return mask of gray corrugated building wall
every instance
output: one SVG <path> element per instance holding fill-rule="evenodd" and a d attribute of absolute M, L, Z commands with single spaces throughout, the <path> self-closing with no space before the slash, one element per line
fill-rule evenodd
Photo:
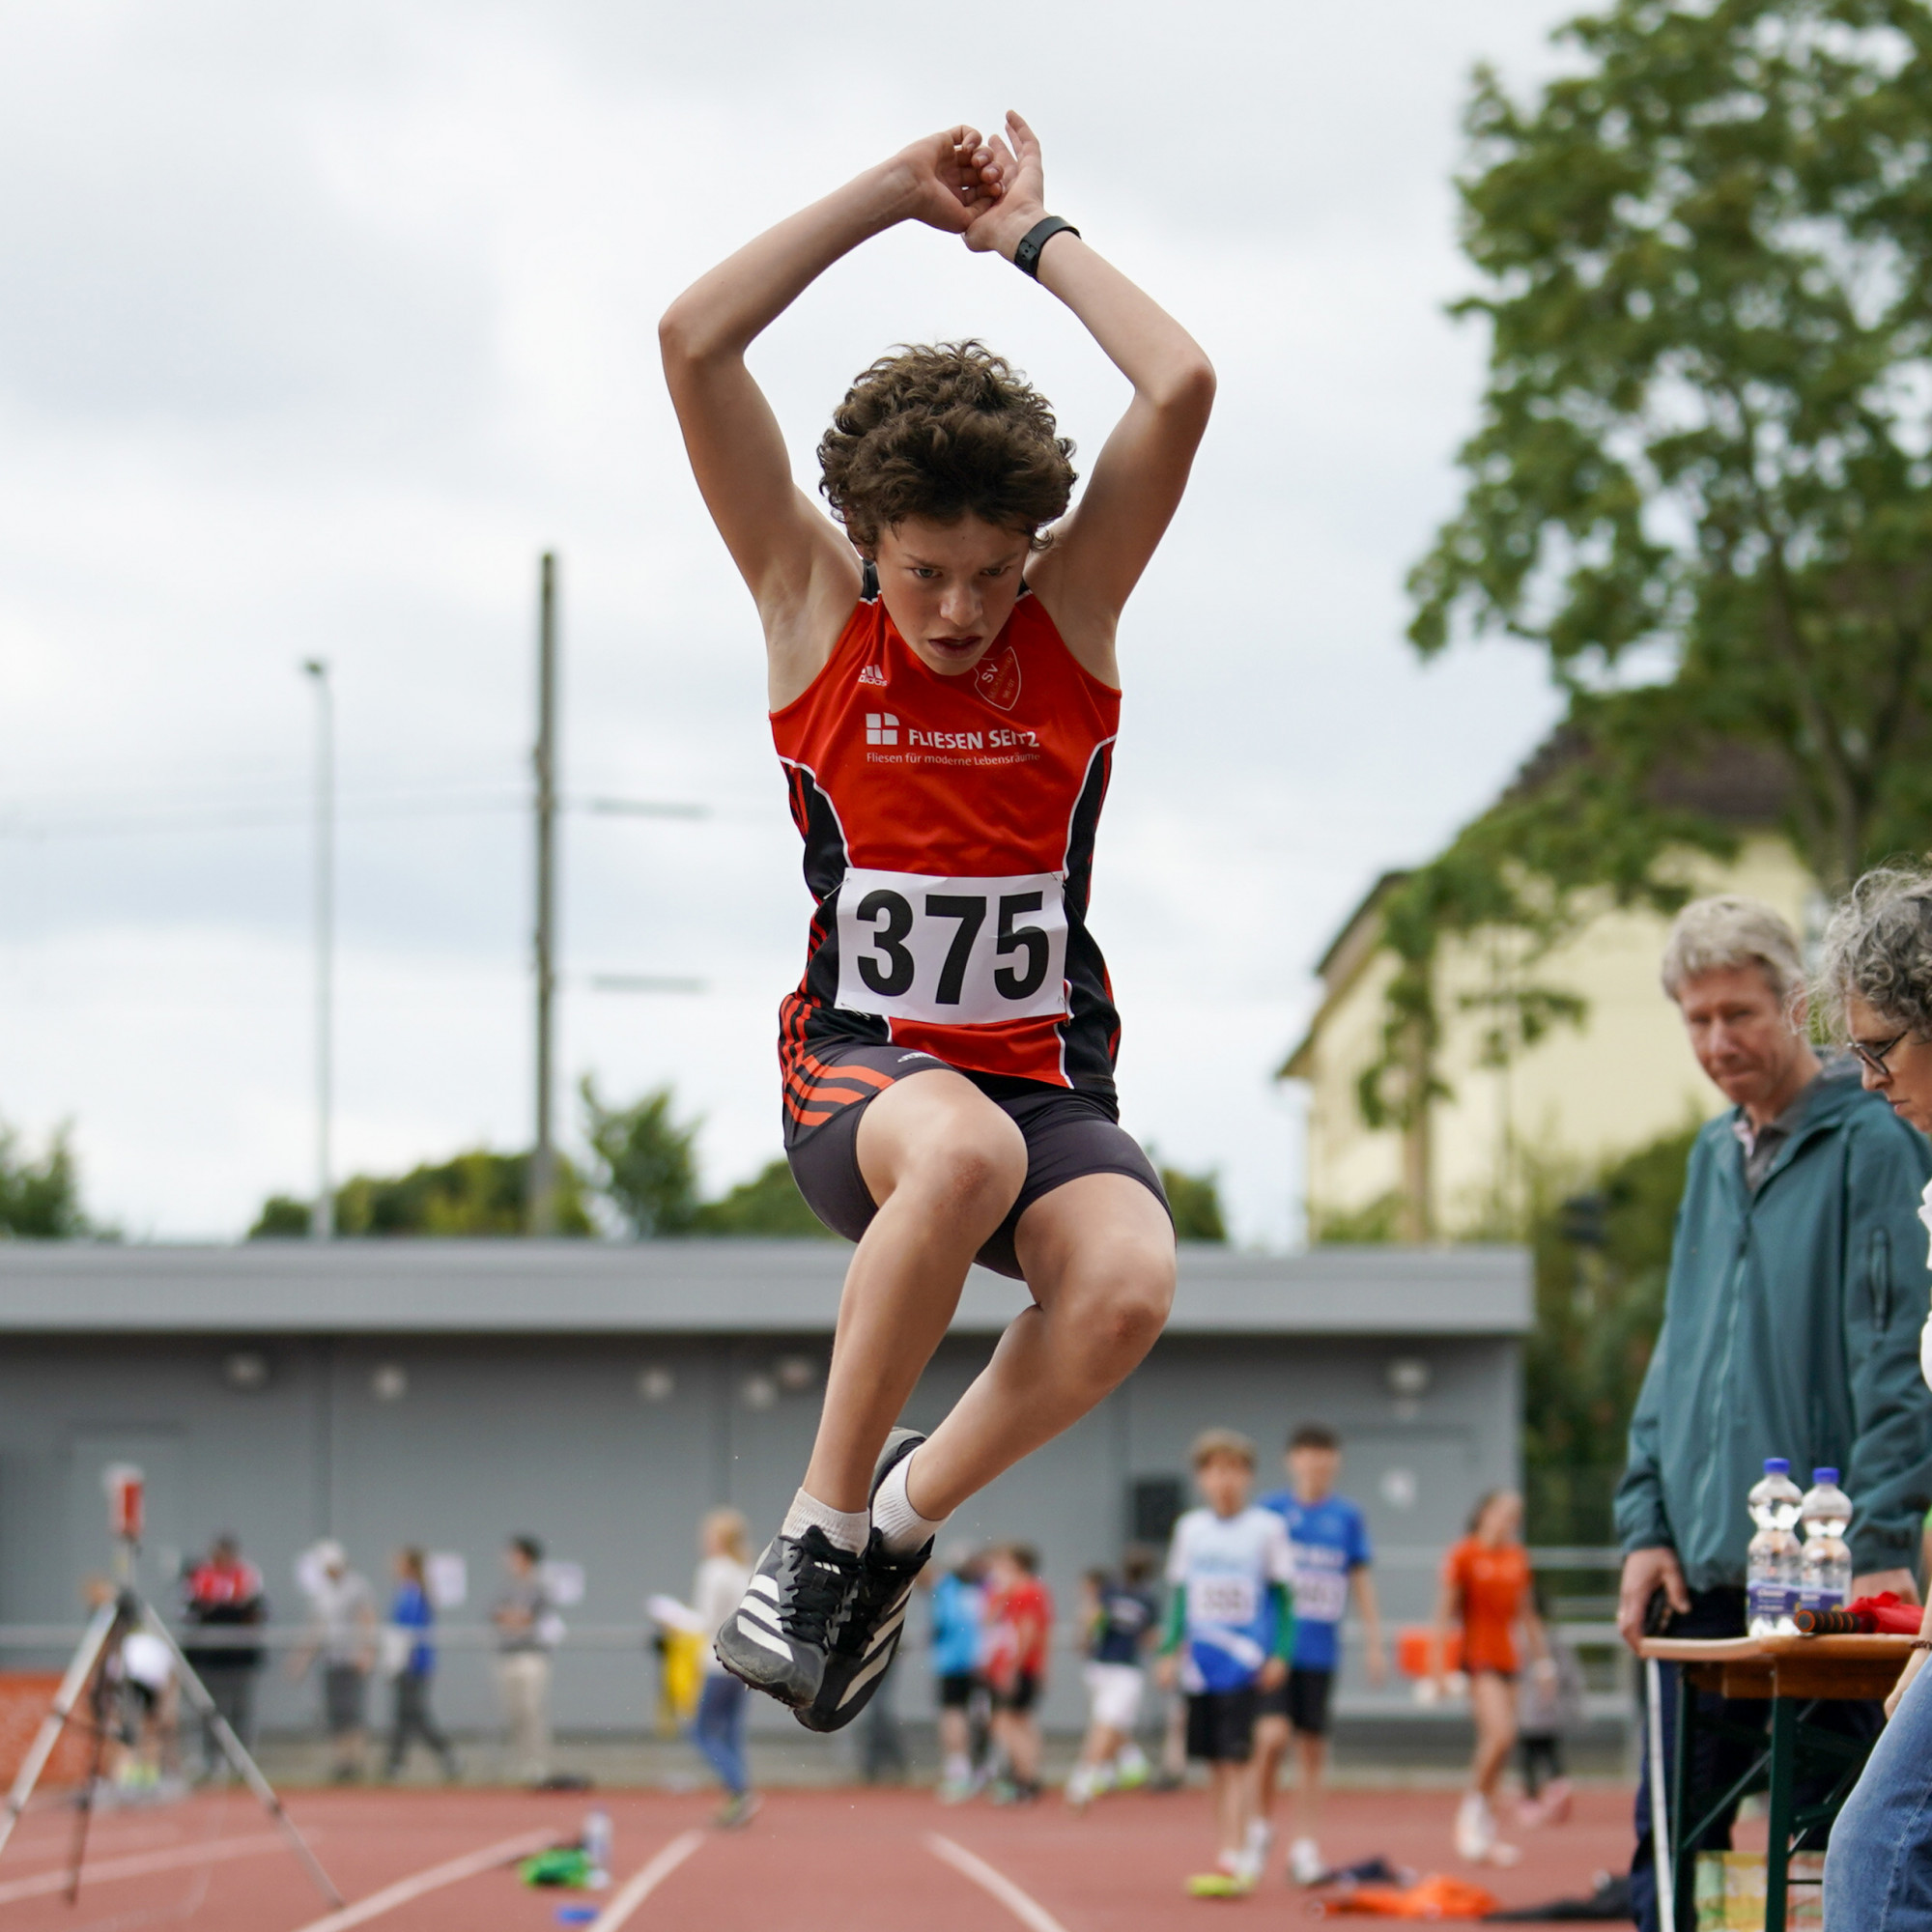
<path fill-rule="evenodd" d="M 526 1528 L 585 1574 L 585 1599 L 565 1613 L 577 1632 L 639 1624 L 646 1592 L 688 1593 L 696 1519 L 714 1503 L 733 1502 L 767 1535 L 805 1467 L 847 1251 L 819 1242 L 342 1242 L 207 1247 L 0 1244 L 0 1625 L 71 1622 L 80 1579 L 108 1559 L 100 1468 L 127 1460 L 148 1471 L 151 1514 L 143 1580 L 160 1603 L 181 1557 L 231 1527 L 266 1574 L 279 1625 L 300 1619 L 295 1558 L 321 1534 L 335 1534 L 373 1581 L 405 1541 L 465 1557 L 470 1596 L 450 1622 L 475 1622 L 496 1587 L 504 1536 Z M 954 1520 L 958 1539 L 1033 1541 L 1063 1608 L 1070 1611 L 1081 1570 L 1115 1560 L 1129 1531 L 1136 1487 L 1185 1477 L 1187 1441 L 1213 1423 L 1246 1430 L 1272 1455 L 1293 1423 L 1321 1419 L 1348 1439 L 1344 1487 L 1364 1504 L 1380 1549 L 1382 1595 L 1395 1621 L 1427 1616 L 1434 1561 L 1483 1489 L 1519 1480 L 1520 1343 L 1531 1317 L 1527 1260 L 1519 1250 L 1360 1248 L 1280 1258 L 1187 1247 L 1170 1328 L 1138 1374 L 1082 1424 L 1002 1479 Z M 653 1677 L 637 1651 L 571 1647 L 558 1660 L 558 1720 L 565 1728 L 637 1730 L 649 1720 Z M 935 1422 L 982 1363 L 1024 1291 L 976 1269 L 952 1330 L 907 1408 L 914 1424 Z M 494 1721 L 487 1678 L 472 1655 L 451 1651 L 440 1687 L 445 1718 L 462 1729 Z M 270 1728 L 305 1722 L 311 1696 L 271 1673 L 263 1699 Z M 1062 1668 L 1046 1715 L 1056 1727 L 1081 1720 L 1076 1674 Z M 909 1716 L 928 1706 L 921 1672 L 905 1671 L 899 1700 Z"/>

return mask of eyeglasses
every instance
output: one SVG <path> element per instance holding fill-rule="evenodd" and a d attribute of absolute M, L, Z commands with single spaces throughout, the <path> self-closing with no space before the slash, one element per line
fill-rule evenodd
<path fill-rule="evenodd" d="M 1867 1043 L 1852 1037 L 1848 1042 L 1850 1049 L 1862 1065 L 1881 1080 L 1889 1079 L 1890 1075 L 1887 1063 L 1888 1058 L 1906 1037 L 1910 1030 L 1905 1028 L 1885 1040 Z"/>

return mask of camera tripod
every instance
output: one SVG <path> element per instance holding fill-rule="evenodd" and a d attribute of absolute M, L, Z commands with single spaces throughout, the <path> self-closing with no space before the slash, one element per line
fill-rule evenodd
<path fill-rule="evenodd" d="M 132 1569 L 133 1540 L 123 1537 L 118 1568 L 122 1581 L 113 1600 L 99 1607 L 84 1634 L 0 1813 L 0 1853 L 5 1848 L 66 1727 L 71 1723 L 92 1735 L 88 1776 L 75 1801 L 76 1813 L 66 1892 L 70 1904 L 77 1898 L 86 1843 L 107 1746 L 115 1731 L 110 1708 L 115 1681 L 108 1668 L 126 1636 L 141 1631 L 159 1640 L 169 1651 L 185 1701 L 203 1721 L 228 1762 L 283 1833 L 313 1883 L 332 1909 L 344 1906 L 344 1899 L 283 1807 L 279 1798 L 220 1711 L 173 1636 L 129 1580 Z"/>

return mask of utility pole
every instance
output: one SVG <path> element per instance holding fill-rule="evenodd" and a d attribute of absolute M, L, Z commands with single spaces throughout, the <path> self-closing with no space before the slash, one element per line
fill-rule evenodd
<path fill-rule="evenodd" d="M 538 733 L 533 755 L 536 845 L 534 958 L 536 1008 L 535 1070 L 535 1142 L 529 1174 L 528 1233 L 539 1236 L 555 1233 L 555 1157 L 552 1119 L 554 971 L 555 826 L 556 577 L 554 553 L 545 552 L 541 560 L 539 644 Z"/>
<path fill-rule="evenodd" d="M 303 662 L 302 670 L 313 682 L 317 697 L 314 811 L 313 895 L 315 1008 L 316 1188 L 310 1215 L 310 1236 L 316 1240 L 328 1240 L 334 1233 L 331 1147 L 332 1106 L 332 989 L 334 834 L 334 775 L 332 693 L 327 661 L 314 659 Z"/>

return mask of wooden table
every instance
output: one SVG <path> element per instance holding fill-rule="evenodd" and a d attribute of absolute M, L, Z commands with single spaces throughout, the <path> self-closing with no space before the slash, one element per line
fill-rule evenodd
<path fill-rule="evenodd" d="M 1907 1635 L 1785 1636 L 1707 1639 L 1648 1638 L 1641 1643 L 1641 1656 L 1677 1666 L 1680 1681 L 1674 1758 L 1669 1775 L 1668 1808 L 1677 1928 L 1689 1932 L 1695 1925 L 1695 1846 L 1715 1818 L 1747 1793 L 1762 1789 L 1769 1795 L 1765 1932 L 1785 1932 L 1789 1858 L 1811 1838 L 1820 1844 L 1862 1769 L 1870 1747 L 1810 1721 L 1814 1707 L 1821 1702 L 1881 1700 L 1889 1694 L 1914 1644 Z M 1719 1793 L 1690 1790 L 1697 1720 L 1691 1688 L 1734 1699 L 1766 1699 L 1771 1704 L 1769 1735 L 1749 1734 L 1754 1756 L 1747 1772 Z M 1799 1810 L 1795 1791 L 1802 1774 L 1830 1779 L 1824 1801 Z"/>

